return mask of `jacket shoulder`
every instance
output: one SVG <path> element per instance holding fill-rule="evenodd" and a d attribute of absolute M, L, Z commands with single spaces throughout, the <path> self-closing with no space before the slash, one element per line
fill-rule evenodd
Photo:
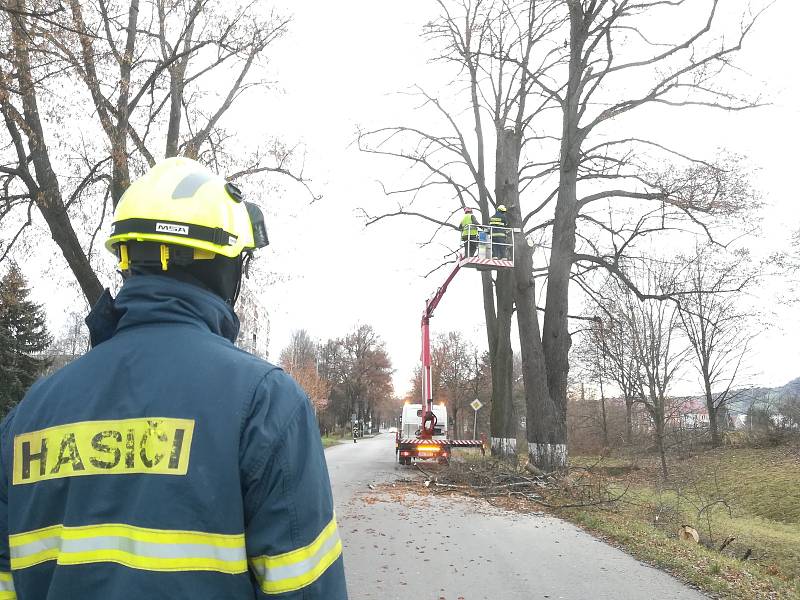
<path fill-rule="evenodd" d="M 261 362 L 270 367 L 264 374 L 253 398 L 254 405 L 265 404 L 267 410 L 272 414 L 271 419 L 278 423 L 284 423 L 292 418 L 299 409 L 310 407 L 310 401 L 307 395 L 295 380 L 281 368 L 261 360 Z M 257 412 L 258 407 L 254 407 Z"/>

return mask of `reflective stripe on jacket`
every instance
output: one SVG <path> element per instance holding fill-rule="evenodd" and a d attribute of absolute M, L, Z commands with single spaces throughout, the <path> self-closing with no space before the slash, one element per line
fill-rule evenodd
<path fill-rule="evenodd" d="M 461 232 L 461 239 L 465 240 L 469 238 L 477 238 L 479 229 L 477 221 L 473 214 L 465 214 L 460 224 Z"/>
<path fill-rule="evenodd" d="M 127 280 L 115 301 L 106 294 L 89 317 L 94 349 L 50 377 L 37 382 L 0 428 L 0 599 L 78 598 L 82 600 L 163 599 L 212 599 L 347 600 L 341 550 L 326 466 L 315 417 L 308 398 L 284 371 L 234 347 L 239 324 L 231 308 L 215 295 L 193 285 L 162 276 L 136 276 Z"/>
<path fill-rule="evenodd" d="M 17 598 L 11 571 L 5 570 L 7 571 L 0 571 L 0 600 L 14 600 Z"/>
<path fill-rule="evenodd" d="M 507 223 L 505 213 L 497 212 L 491 217 L 489 222 L 490 226 L 495 227 L 507 227 Z M 499 237 L 506 238 L 507 232 L 503 230 L 492 229 L 492 237 Z"/>

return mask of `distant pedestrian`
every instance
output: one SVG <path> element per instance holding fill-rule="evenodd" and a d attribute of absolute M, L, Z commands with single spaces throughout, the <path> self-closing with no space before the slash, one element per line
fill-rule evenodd
<path fill-rule="evenodd" d="M 477 250 L 479 229 L 479 224 L 472 212 L 472 208 L 466 207 L 464 210 L 465 213 L 460 225 L 461 229 L 461 239 L 464 246 L 464 257 L 473 256 Z"/>

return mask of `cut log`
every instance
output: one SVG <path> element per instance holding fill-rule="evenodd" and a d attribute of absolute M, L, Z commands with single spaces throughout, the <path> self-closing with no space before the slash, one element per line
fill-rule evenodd
<path fill-rule="evenodd" d="M 679 531 L 679 535 L 680 539 L 686 542 L 695 543 L 695 544 L 699 543 L 699 535 L 696 529 L 688 525 L 683 525 Z"/>
<path fill-rule="evenodd" d="M 542 477 L 548 474 L 537 467 L 532 463 L 528 462 L 525 466 L 525 470 L 529 472 L 538 477 Z"/>

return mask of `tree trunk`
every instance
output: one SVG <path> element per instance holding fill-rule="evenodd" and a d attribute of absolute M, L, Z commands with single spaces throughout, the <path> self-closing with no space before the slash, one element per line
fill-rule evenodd
<path fill-rule="evenodd" d="M 722 447 L 722 434 L 719 425 L 719 407 L 716 407 L 712 405 L 709 409 L 709 425 L 712 441 L 712 447 Z"/>
<path fill-rule="evenodd" d="M 665 430 L 663 415 L 656 414 L 656 421 L 655 425 L 656 433 L 656 443 L 660 458 L 663 478 L 665 481 L 668 477 L 667 464 L 666 460 L 664 440 Z"/>
<path fill-rule="evenodd" d="M 536 466 L 546 471 L 552 470 L 562 463 L 562 459 L 552 460 L 550 449 L 553 444 L 564 446 L 566 442 L 566 421 L 562 430 L 550 426 L 558 421 L 555 417 L 557 411 L 550 397 L 547 385 L 547 375 L 536 306 L 535 283 L 533 278 L 532 249 L 521 232 L 514 235 L 514 251 L 515 267 L 513 271 L 514 282 L 513 293 L 516 306 L 521 350 L 521 359 L 526 408 L 526 435 L 529 458 Z M 508 212 L 508 225 L 514 229 L 521 229 L 522 219 L 518 193 L 520 137 L 512 128 L 498 132 L 498 179 L 496 183 L 498 202 L 506 205 Z"/>
<path fill-rule="evenodd" d="M 494 355 L 490 355 L 492 378 L 492 392 L 491 421 L 490 425 L 492 454 L 496 456 L 513 456 L 516 451 L 516 433 L 512 397 L 513 371 L 513 354 L 510 337 L 511 321 L 513 310 L 513 276 L 507 269 L 497 273 L 495 288 L 497 299 L 496 338 Z"/>
<path fill-rule="evenodd" d="M 489 271 L 483 271 L 481 275 L 487 338 L 489 352 L 492 381 L 492 397 L 490 419 L 490 431 L 492 438 L 492 453 L 503 455 L 507 453 L 507 449 L 504 444 L 494 444 L 495 431 L 501 439 L 505 428 L 506 411 L 510 409 L 511 397 L 510 374 L 508 385 L 503 384 L 505 377 L 498 360 L 498 347 L 503 345 L 503 355 L 510 354 L 510 319 L 507 333 L 503 338 L 508 340 L 508 351 L 505 350 L 506 343 L 500 344 L 500 336 L 497 332 L 503 327 L 499 322 L 495 301 L 495 287 Z M 510 355 L 506 360 L 509 365 L 506 370 L 510 370 L 514 364 Z M 505 387 L 508 391 L 508 402 L 504 402 L 503 395 Z M 498 297 L 498 305 L 502 303 Z"/>
<path fill-rule="evenodd" d="M 602 422 L 602 428 L 604 448 L 608 448 L 609 446 L 607 420 L 605 400 L 602 373 L 599 378 L 600 392 L 601 397 L 600 400 L 601 404 Z"/>
<path fill-rule="evenodd" d="M 492 381 L 492 398 L 490 418 L 490 429 L 492 454 L 496 456 L 513 456 L 516 451 L 516 429 L 514 418 L 512 394 L 513 380 L 513 354 L 510 338 L 511 320 L 513 312 L 513 279 L 510 273 L 500 271 L 493 283 L 491 271 L 482 271 L 482 286 Z M 479 202 L 483 224 L 489 222 L 489 209 L 487 195 L 482 186 Z M 498 144 L 497 155 L 496 184 L 498 180 L 497 172 L 501 169 Z M 478 177 L 479 185 L 484 181 L 482 166 Z"/>
<path fill-rule="evenodd" d="M 632 433 L 632 410 L 633 404 L 632 400 L 626 393 L 624 400 L 625 400 L 626 420 L 626 430 L 625 434 L 626 436 L 625 443 L 629 445 L 633 444 Z"/>
<path fill-rule="evenodd" d="M 719 428 L 718 419 L 718 406 L 715 405 L 709 380 L 705 377 L 704 373 L 705 393 L 706 404 L 709 418 L 709 425 L 712 441 L 712 447 L 716 448 L 722 446 L 722 440 Z"/>
<path fill-rule="evenodd" d="M 586 34 L 583 28 L 583 10 L 580 2 L 570 2 L 570 53 L 569 76 L 563 110 L 562 135 L 560 157 L 560 176 L 554 222 L 542 340 L 546 365 L 549 394 L 555 410 L 546 416 L 548 422 L 540 424 L 544 430 L 553 432 L 543 450 L 557 468 L 567 468 L 566 432 L 567 376 L 569 368 L 568 358 L 571 341 L 568 329 L 569 284 L 572 264 L 574 259 L 576 220 L 578 211 L 577 200 L 577 180 L 582 133 L 579 126 L 579 105 L 582 68 L 582 51 Z"/>

